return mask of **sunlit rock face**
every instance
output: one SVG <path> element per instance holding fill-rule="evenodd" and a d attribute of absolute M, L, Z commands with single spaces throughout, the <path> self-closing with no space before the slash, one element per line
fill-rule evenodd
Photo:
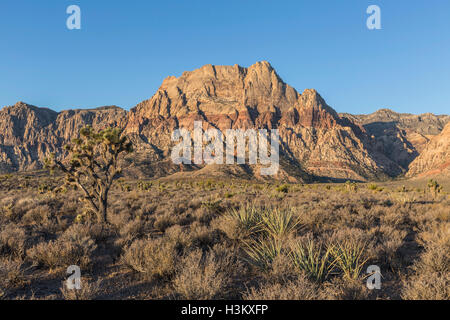
<path fill-rule="evenodd" d="M 380 118 L 392 117 L 414 128 L 414 120 L 402 115 L 398 116 L 383 113 L 370 117 L 336 113 L 314 89 L 307 89 L 300 93 L 283 82 L 269 63 L 264 61 L 246 68 L 238 66 L 220 66 L 206 65 L 196 70 L 184 73 L 179 77 L 170 76 L 164 80 L 161 86 L 151 98 L 140 103 L 128 112 L 115 106 L 86 110 L 69 110 L 58 113 L 48 109 L 35 107 L 22 102 L 0 110 L 0 170 L 4 172 L 40 169 L 42 160 L 48 152 L 55 152 L 65 157 L 61 147 L 77 135 L 80 128 L 88 124 L 98 129 L 110 126 L 123 128 L 135 144 L 135 152 L 127 158 L 125 164 L 132 173 L 139 176 L 163 176 L 186 170 L 202 170 L 210 174 L 214 171 L 252 174 L 257 171 L 250 168 L 228 170 L 214 166 L 205 171 L 204 166 L 181 167 L 173 165 L 170 160 L 170 152 L 175 143 L 171 139 L 172 130 L 183 127 L 193 131 L 194 121 L 202 121 L 203 129 L 214 128 L 224 131 L 228 129 L 278 129 L 280 136 L 280 172 L 275 178 L 299 181 L 319 178 L 323 179 L 364 180 L 398 175 L 405 172 L 409 164 L 425 147 L 431 137 L 440 132 L 445 119 L 434 120 L 433 115 L 425 117 L 428 128 L 421 131 L 404 128 L 379 128 L 376 124 Z"/>

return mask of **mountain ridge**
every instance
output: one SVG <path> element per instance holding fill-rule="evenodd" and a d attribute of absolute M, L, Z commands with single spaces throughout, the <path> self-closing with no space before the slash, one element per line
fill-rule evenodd
<path fill-rule="evenodd" d="M 138 168 L 142 175 L 163 176 L 182 170 L 167 163 L 173 143 L 170 138 L 171 132 L 178 127 L 193 128 L 193 121 L 202 121 L 205 130 L 211 127 L 222 129 L 279 128 L 281 144 L 281 176 L 290 180 L 304 180 L 309 178 L 366 180 L 376 178 L 393 177 L 403 174 L 431 137 L 439 133 L 444 124 L 450 120 L 450 116 L 423 115 L 419 116 L 399 114 L 391 110 L 382 109 L 370 115 L 339 114 L 329 106 L 315 89 L 305 89 L 301 94 L 284 82 L 268 62 L 263 61 L 246 68 L 239 66 L 220 66 L 206 65 L 196 70 L 184 72 L 180 77 L 168 76 L 151 98 L 143 101 L 128 111 L 116 106 L 107 106 L 91 109 L 76 109 L 57 112 L 47 108 L 41 108 L 20 102 L 15 105 L 0 110 L 0 171 L 14 171 L 33 170 L 41 167 L 40 159 L 48 152 L 56 152 L 63 156 L 62 146 L 75 136 L 82 126 L 89 124 L 97 128 L 116 126 L 124 129 L 136 145 L 134 158 L 128 160 L 128 164 Z M 421 131 L 413 131 L 415 117 L 422 117 L 429 126 Z"/>

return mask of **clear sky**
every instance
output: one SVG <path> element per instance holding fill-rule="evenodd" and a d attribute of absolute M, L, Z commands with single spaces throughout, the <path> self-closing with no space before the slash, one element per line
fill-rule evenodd
<path fill-rule="evenodd" d="M 315 88 L 337 112 L 368 113 L 387 107 L 399 112 L 450 114 L 450 1 L 446 0 L 271 0 L 180 0 L 164 1 L 142 0 L 0 0 L 0 106 L 11 105 L 18 101 L 59 110 L 70 108 L 84 108 L 115 104 L 128 109 L 153 95 L 165 77 L 198 68 L 205 64 L 249 66 L 257 61 L 268 60 L 284 81 L 301 92 L 306 88 Z M 382 30 L 368 30 L 366 26 L 366 9 L 371 4 L 380 5 Z M 66 8 L 73 3 L 81 7 L 81 30 L 68 30 Z"/>

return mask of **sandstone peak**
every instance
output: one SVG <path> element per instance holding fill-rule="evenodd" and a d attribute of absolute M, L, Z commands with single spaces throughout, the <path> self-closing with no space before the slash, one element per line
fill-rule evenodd
<path fill-rule="evenodd" d="M 287 110 L 297 104 L 299 95 L 293 88 L 285 84 L 268 62 L 263 61 L 246 68 L 237 65 L 229 66 L 205 65 L 198 69 L 184 72 L 180 77 L 169 77 L 164 80 L 160 88 L 152 98 L 141 103 L 131 110 L 129 131 L 136 131 L 137 126 L 148 119 L 163 117 L 185 118 L 189 116 L 193 119 L 200 117 L 204 114 L 233 115 L 237 113 L 247 113 L 238 123 L 248 126 L 254 119 L 254 115 L 279 110 Z"/>
<path fill-rule="evenodd" d="M 268 61 L 260 61 L 248 67 L 242 67 L 236 64 L 231 66 L 205 65 L 195 70 L 184 72 L 180 77 L 168 76 L 153 96 L 137 105 L 129 112 L 115 106 L 106 106 L 94 109 L 65 110 L 58 113 L 49 109 L 39 108 L 22 102 L 0 110 L 0 171 L 27 170 L 41 168 L 41 159 L 50 151 L 63 155 L 62 146 L 77 135 L 80 128 L 88 124 L 98 129 L 108 126 L 123 128 L 135 145 L 135 152 L 129 168 L 135 175 L 162 176 L 177 172 L 181 169 L 170 162 L 170 151 L 174 144 L 170 136 L 175 128 L 193 128 L 194 121 L 202 121 L 204 130 L 212 126 L 221 130 L 232 129 L 278 129 L 280 137 L 280 176 L 294 182 L 313 176 L 320 179 L 362 180 L 375 177 L 395 176 L 403 172 L 434 134 L 438 134 L 450 118 L 446 116 L 398 114 L 386 108 L 369 115 L 337 114 L 314 89 L 305 89 L 301 94 L 282 80 Z M 218 168 L 193 167 L 188 169 L 207 173 Z M 238 175 L 242 173 L 240 169 L 234 172 Z M 253 172 L 252 167 L 244 172 Z"/>
<path fill-rule="evenodd" d="M 167 77 L 153 97 L 139 104 L 130 111 L 126 129 L 127 133 L 136 137 L 136 141 L 149 146 L 141 150 L 155 149 L 161 155 L 166 154 L 171 143 L 170 133 L 174 128 L 181 127 L 192 129 L 194 121 L 202 121 L 205 129 L 210 126 L 221 129 L 276 128 L 280 130 L 285 161 L 312 174 L 324 177 L 363 180 L 368 176 L 388 174 L 395 175 L 402 171 L 399 167 L 374 149 L 363 128 L 356 125 L 350 120 L 341 118 L 325 101 L 315 89 L 305 89 L 301 95 L 281 79 L 269 62 L 261 61 L 246 68 L 237 65 L 229 66 L 205 65 L 198 69 L 185 72 L 179 77 Z"/>

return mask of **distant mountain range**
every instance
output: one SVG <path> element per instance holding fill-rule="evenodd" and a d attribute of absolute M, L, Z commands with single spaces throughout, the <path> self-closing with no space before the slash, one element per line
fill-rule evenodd
<path fill-rule="evenodd" d="M 129 174 L 138 177 L 160 177 L 174 174 L 178 177 L 189 176 L 231 176 L 261 179 L 255 166 L 245 165 L 224 166 L 174 165 L 170 159 L 170 151 L 175 143 L 171 141 L 171 132 L 181 126 L 192 130 L 194 121 L 203 121 L 204 129 L 213 128 L 221 129 L 278 128 L 280 135 L 280 169 L 276 179 L 295 181 L 327 180 L 334 181 L 357 180 L 362 181 L 406 175 L 410 177 L 431 174 L 447 174 L 449 165 L 450 125 L 450 115 L 435 115 L 428 113 L 422 115 L 400 114 L 385 108 L 369 115 L 337 114 L 314 89 L 307 89 L 302 94 L 283 82 L 268 62 L 259 62 L 249 67 L 206 65 L 199 69 L 184 73 L 179 78 L 167 77 L 151 99 L 142 102 L 128 112 L 116 106 L 103 107 L 89 110 L 68 110 L 59 112 L 37 107 L 21 102 L 0 111 L 0 172 L 25 171 L 41 169 L 44 156 L 51 151 L 65 156 L 62 147 L 77 135 L 80 128 L 88 124 L 96 128 L 111 126 L 123 128 L 135 144 L 135 153 L 126 157 L 125 162 Z"/>

